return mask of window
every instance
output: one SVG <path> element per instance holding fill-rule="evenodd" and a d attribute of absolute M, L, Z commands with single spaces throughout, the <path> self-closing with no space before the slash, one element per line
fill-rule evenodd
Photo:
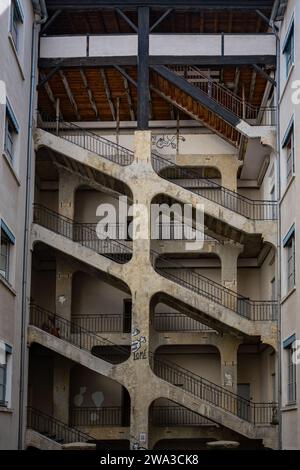
<path fill-rule="evenodd" d="M 10 384 L 11 380 L 11 360 L 12 348 L 8 345 L 1 341 L 0 342 L 0 406 L 10 406 L 10 394 L 11 388 Z"/>
<path fill-rule="evenodd" d="M 7 102 L 6 110 L 5 127 L 5 138 L 4 147 L 5 151 L 11 162 L 13 162 L 14 153 L 15 149 L 15 145 L 16 137 L 19 131 L 19 126 L 11 107 L 8 101 Z"/>
<path fill-rule="evenodd" d="M 295 238 L 293 235 L 286 246 L 287 250 L 287 283 L 288 291 L 290 291 L 295 285 Z"/>
<path fill-rule="evenodd" d="M 288 183 L 293 175 L 294 173 L 294 126 L 293 121 L 291 121 L 286 132 L 285 136 L 283 140 L 282 148 L 283 148 L 285 154 L 286 168 L 286 182 Z"/>
<path fill-rule="evenodd" d="M 0 273 L 7 281 L 9 278 L 9 241 L 8 239 L 2 230 L 1 229 L 1 234 L 0 263 Z"/>
<path fill-rule="evenodd" d="M 286 75 L 287 77 L 289 73 L 293 64 L 294 64 L 294 23 L 293 21 L 286 37 L 286 38 L 283 50 L 283 53 L 285 57 L 286 65 Z"/>
<path fill-rule="evenodd" d="M 22 24 L 24 20 L 24 16 L 21 5 L 19 1 L 20 0 L 11 0 L 11 4 L 10 25 L 10 32 L 15 46 L 17 51 L 18 51 L 19 47 L 20 37 L 20 29 Z"/>
<path fill-rule="evenodd" d="M 9 281 L 10 269 L 10 257 L 11 247 L 15 242 L 15 238 L 3 220 L 1 220 L 0 243 L 0 275 L 8 281 Z"/>
<path fill-rule="evenodd" d="M 287 372 L 288 372 L 287 384 L 288 388 L 287 393 L 287 398 L 288 404 L 292 404 L 296 402 L 296 364 L 293 360 L 294 349 L 293 349 L 292 345 L 286 349 L 288 356 L 288 368 Z"/>

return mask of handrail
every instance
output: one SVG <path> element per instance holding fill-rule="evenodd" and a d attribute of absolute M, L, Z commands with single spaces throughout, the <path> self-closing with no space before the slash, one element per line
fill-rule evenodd
<path fill-rule="evenodd" d="M 153 250 L 151 250 L 152 263 L 155 270 L 164 277 L 181 285 L 231 310 L 245 318 L 254 321 L 275 321 L 278 317 L 278 305 L 277 301 L 261 301 L 251 300 L 199 273 L 186 268 L 177 261 L 176 262 L 166 257 L 161 255 Z M 155 262 L 162 260 L 166 266 L 158 267 Z M 174 273 L 177 268 L 181 268 L 179 273 Z"/>
<path fill-rule="evenodd" d="M 58 213 L 46 207 L 39 204 L 34 204 L 34 213 L 33 222 L 43 226 L 51 230 L 52 231 L 72 240 L 118 263 L 123 264 L 131 259 L 132 253 L 130 247 L 118 240 L 113 240 L 109 238 L 103 239 L 99 239 L 95 230 L 88 225 L 90 224 L 79 224 L 65 216 Z"/>
<path fill-rule="evenodd" d="M 188 332 L 196 332 L 203 331 L 207 332 L 216 333 L 216 331 L 204 324 L 186 315 L 180 313 L 170 312 L 156 312 L 154 316 L 153 326 L 156 331 L 181 332 L 185 331 Z"/>
<path fill-rule="evenodd" d="M 121 166 L 128 166 L 134 161 L 134 152 L 99 135 L 89 130 L 83 128 L 72 122 L 64 121 L 61 119 L 52 118 L 42 114 L 42 128 L 47 131 L 96 154 Z M 63 131 L 73 131 L 71 132 L 65 132 Z"/>
<path fill-rule="evenodd" d="M 259 321 L 277 320 L 277 310 L 278 306 L 276 301 L 253 301 L 244 297 L 201 274 L 190 271 L 183 270 L 184 266 L 177 262 L 171 261 L 165 257 L 159 257 L 172 268 L 181 268 L 180 275 L 162 268 L 154 267 L 158 273 L 184 286 L 193 291 L 205 296 L 210 299 L 228 308 L 242 316 L 249 319 Z M 45 206 L 35 205 L 34 216 L 34 221 L 44 226 L 73 240 L 73 226 L 74 222 L 70 219 L 44 207 Z M 118 241 L 94 239 L 95 233 L 93 230 L 92 235 L 88 241 L 80 240 L 80 243 L 93 249 L 102 255 L 110 258 L 121 263 L 128 258 L 132 256 L 132 249 Z M 105 242 L 110 248 L 113 243 L 113 250 L 112 254 L 103 247 L 102 242 Z M 161 255 L 152 249 L 151 252 L 152 261 Z M 46 220 L 41 217 L 45 212 L 47 216 Z M 57 223 L 57 221 L 62 221 L 62 223 Z"/>
<path fill-rule="evenodd" d="M 150 413 L 150 418 L 153 424 L 157 426 L 166 426 L 170 427 L 175 426 L 194 426 L 192 425 L 200 426 L 218 426 L 213 422 L 203 416 L 180 405 L 173 405 L 152 405 Z"/>
<path fill-rule="evenodd" d="M 106 450 L 111 449 L 111 446 L 97 442 L 93 437 L 75 428 L 69 426 L 60 420 L 28 405 L 27 410 L 27 427 L 36 431 L 58 442 L 64 443 L 87 442 L 93 441 L 96 445 L 98 449 Z"/>
<path fill-rule="evenodd" d="M 220 185 L 216 182 L 207 178 L 203 178 L 195 169 L 185 169 L 165 158 L 152 152 L 151 157 L 153 169 L 161 177 L 205 198 L 225 207 L 250 219 L 255 220 L 277 220 L 277 201 L 265 200 L 253 200 L 248 198 Z M 186 184 L 179 181 L 181 180 L 191 180 Z M 166 169 L 168 170 L 165 175 L 162 171 Z"/>
<path fill-rule="evenodd" d="M 244 100 L 239 96 L 227 88 L 222 84 L 213 80 L 212 78 L 207 76 L 196 66 L 169 66 L 170 70 L 185 78 L 189 82 L 190 82 L 212 99 L 242 119 L 249 121 L 257 120 L 259 118 L 259 114 L 263 111 L 268 114 L 269 121 L 272 121 L 276 114 L 275 115 L 276 107 L 263 107 L 255 106 Z M 200 78 L 201 82 L 195 82 L 193 79 L 193 73 L 195 76 L 194 78 Z M 189 77 L 186 76 L 189 72 Z"/>
<path fill-rule="evenodd" d="M 129 333 L 131 329 L 131 325 L 129 325 L 129 318 L 128 318 L 122 314 L 103 314 L 76 314 L 72 315 L 72 321 L 80 326 L 82 326 L 87 330 L 97 332 L 120 332 Z"/>
<path fill-rule="evenodd" d="M 79 407 L 70 407 L 70 421 L 73 427 L 74 426 L 129 426 L 129 421 L 128 416 L 125 417 L 121 406 L 99 407 Z"/>
<path fill-rule="evenodd" d="M 174 385 L 182 387 L 186 391 L 197 397 L 210 403 L 255 425 L 260 424 L 275 424 L 278 408 L 278 404 L 273 402 L 259 403 L 248 400 L 230 391 L 225 388 L 210 381 L 183 367 L 164 359 L 163 361 L 156 358 L 152 354 L 151 359 L 152 367 L 155 374 L 162 379 Z"/>
<path fill-rule="evenodd" d="M 58 338 L 68 342 L 81 349 L 89 352 L 94 355 L 92 351 L 94 347 L 108 347 L 117 352 L 122 359 L 125 360 L 129 357 L 129 351 L 124 347 L 120 346 L 97 334 L 83 328 L 77 324 L 62 317 L 56 313 L 52 312 L 33 303 L 30 306 L 30 324 Z"/>

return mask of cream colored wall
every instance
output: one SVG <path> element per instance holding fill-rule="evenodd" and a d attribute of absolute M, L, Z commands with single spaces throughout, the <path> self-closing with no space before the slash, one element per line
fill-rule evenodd
<path fill-rule="evenodd" d="M 122 390 L 122 386 L 108 378 L 96 373 L 78 365 L 76 365 L 71 369 L 70 390 L 70 406 L 76 406 L 76 401 L 75 397 L 80 394 L 80 389 L 84 387 L 83 400 L 81 406 L 84 407 L 91 407 L 96 406 L 92 395 L 97 392 L 103 393 L 103 400 L 100 407 L 121 406 Z"/>
<path fill-rule="evenodd" d="M 72 314 L 76 315 L 93 314 L 118 314 L 123 315 L 123 305 L 124 299 L 130 298 L 129 294 L 127 294 L 112 286 L 96 278 L 90 276 L 82 272 L 78 272 L 74 274 L 72 288 Z"/>
<path fill-rule="evenodd" d="M 218 350 L 213 347 L 207 347 L 205 346 L 201 347 L 201 353 L 199 353 L 200 348 L 197 348 L 197 352 L 192 352 L 192 350 L 184 352 L 184 348 L 180 347 L 170 347 L 159 350 L 156 357 L 170 361 L 188 370 L 217 384 L 221 385 L 221 373 L 220 356 Z"/>
<path fill-rule="evenodd" d="M 300 144 L 299 137 L 300 107 L 291 100 L 295 90 L 291 87 L 295 81 L 299 80 L 300 72 L 299 40 L 300 36 L 300 2 L 295 0 L 289 0 L 285 17 L 280 30 L 281 50 L 294 14 L 295 40 L 295 63 L 287 80 L 285 70 L 285 57 L 281 54 L 281 87 L 280 116 L 280 141 L 282 141 L 292 117 L 294 116 L 295 158 L 295 177 L 287 188 L 285 174 L 286 158 L 285 151 L 281 151 L 280 163 L 281 167 L 281 239 L 282 241 L 291 226 L 295 223 L 296 255 L 295 265 L 296 269 L 296 285 L 299 278 L 300 251 L 299 246 L 300 241 L 299 236 L 300 213 L 298 201 L 299 197 L 299 160 Z M 283 407 L 282 420 L 282 444 L 284 449 L 300 449 L 300 411 L 295 407 L 286 407 L 287 395 L 287 352 L 282 349 L 282 403 Z M 300 318 L 298 313 L 300 300 L 300 293 L 296 289 L 286 298 L 287 292 L 286 269 L 286 250 L 282 249 L 281 257 L 282 261 L 282 295 L 283 301 L 281 307 L 281 340 L 283 341 L 293 334 L 297 334 L 295 338 L 300 339 Z M 297 403 L 299 407 L 300 375 L 300 368 L 297 364 Z"/>
<path fill-rule="evenodd" d="M 6 286 L 4 281 L 0 280 L 0 340 L 13 347 L 12 362 L 12 375 L 10 412 L 0 409 L 0 449 L 16 449 L 18 445 L 18 422 L 20 370 L 21 320 L 21 305 L 23 249 L 25 218 L 25 202 L 27 155 L 28 115 L 29 106 L 31 61 L 30 56 L 31 47 L 33 14 L 31 0 L 25 0 L 21 2 L 24 13 L 24 22 L 20 29 L 20 44 L 18 56 L 16 56 L 9 33 L 10 17 L 10 0 L 0 0 L 0 43 L 1 47 L 0 60 L 0 216 L 8 226 L 16 238 L 16 244 L 11 250 L 10 273 L 9 281 L 12 287 Z M 19 133 L 16 137 L 15 144 L 14 160 L 12 166 L 4 155 L 4 138 L 6 103 L 8 97 L 20 127 Z"/>

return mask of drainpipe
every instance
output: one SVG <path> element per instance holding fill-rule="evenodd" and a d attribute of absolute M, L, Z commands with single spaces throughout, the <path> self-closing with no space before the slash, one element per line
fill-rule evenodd
<path fill-rule="evenodd" d="M 27 354 L 27 342 L 28 306 L 27 302 L 28 290 L 28 275 L 30 248 L 30 228 L 32 212 L 32 186 L 33 182 L 32 177 L 32 157 L 33 147 L 32 143 L 33 131 L 33 122 L 36 82 L 37 53 L 38 25 L 45 23 L 48 17 L 45 1 L 43 0 L 38 1 L 32 0 L 34 12 L 39 11 L 40 19 L 33 22 L 32 29 L 31 54 L 31 65 L 30 90 L 28 120 L 27 155 L 26 183 L 25 198 L 25 221 L 23 245 L 22 283 L 22 292 L 21 296 L 22 300 L 21 315 L 20 376 L 19 403 L 18 443 L 18 450 L 23 449 L 24 419 L 24 414 L 26 409 L 26 405 L 25 401 L 26 397 L 28 357 Z"/>
<path fill-rule="evenodd" d="M 277 242 L 277 290 L 278 312 L 278 372 L 277 376 L 278 390 L 278 398 L 279 414 L 278 412 L 279 430 L 278 445 L 279 449 L 282 449 L 282 415 L 281 411 L 282 405 L 282 362 L 281 339 L 281 293 L 282 289 L 281 270 L 281 215 L 280 204 L 278 204 L 278 218 L 277 229 L 278 233 Z M 270 20 L 270 26 L 276 38 L 276 61 L 277 65 L 276 72 L 276 81 L 277 85 L 276 94 L 276 102 L 277 114 L 276 118 L 277 122 L 277 148 L 276 157 L 277 163 L 276 167 L 277 179 L 277 199 L 279 203 L 281 199 L 281 179 L 280 156 L 281 143 L 280 136 L 280 131 L 281 127 L 280 122 L 280 107 L 281 85 L 281 71 L 280 62 L 281 58 L 279 30 L 275 24 L 276 15 L 281 4 L 281 0 L 276 0 L 273 9 Z"/>

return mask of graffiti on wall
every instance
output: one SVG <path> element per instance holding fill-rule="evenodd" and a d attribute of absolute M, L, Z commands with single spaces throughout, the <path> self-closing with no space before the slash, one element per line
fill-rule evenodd
<path fill-rule="evenodd" d="M 133 359 L 135 360 L 146 359 L 147 357 L 147 353 L 145 345 L 146 345 L 147 341 L 146 342 L 146 337 L 141 335 L 138 339 L 139 334 L 140 336 L 140 331 L 138 328 L 134 328 L 132 332 L 132 338 L 131 351 L 133 354 Z"/>

